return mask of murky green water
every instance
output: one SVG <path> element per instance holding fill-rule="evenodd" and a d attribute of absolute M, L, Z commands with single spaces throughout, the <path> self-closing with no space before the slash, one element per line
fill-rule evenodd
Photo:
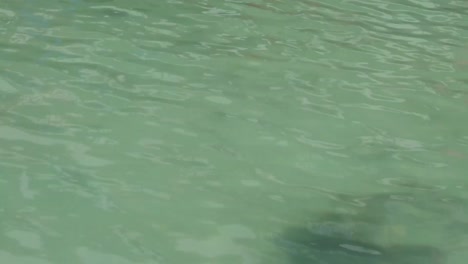
<path fill-rule="evenodd" d="M 468 2 L 464 0 L 357 0 L 353 1 L 213 0 L 196 1 L 52 0 L 29 1 L 5 0 L 0 2 L 0 262 L 12 264 L 192 263 L 345 264 L 463 264 L 468 260 L 468 35 Z"/>

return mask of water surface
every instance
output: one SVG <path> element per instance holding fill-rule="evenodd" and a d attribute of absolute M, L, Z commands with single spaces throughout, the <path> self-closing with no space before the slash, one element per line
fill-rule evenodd
<path fill-rule="evenodd" d="M 0 193 L 0 262 L 13 264 L 104 263 L 245 263 L 300 264 L 304 263 L 427 264 L 466 264 L 468 243 L 467 179 L 468 159 L 468 2 L 464 1 L 420 0 L 290 1 L 274 0 L 252 1 L 216 0 L 188 1 L 59 0 L 21 1 L 5 0 L 0 3 Z"/>

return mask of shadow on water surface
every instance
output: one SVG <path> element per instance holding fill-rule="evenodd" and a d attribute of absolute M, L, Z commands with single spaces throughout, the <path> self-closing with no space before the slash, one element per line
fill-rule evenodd
<path fill-rule="evenodd" d="M 402 264 L 441 264 L 445 263 L 446 253 L 435 247 L 427 245 L 396 245 L 385 247 L 374 243 L 350 239 L 344 236 L 334 235 L 322 235 L 312 232 L 306 228 L 291 228 L 286 231 L 280 242 L 281 246 L 286 252 L 290 258 L 292 264 L 318 263 L 329 264 L 350 264 L 354 263 L 365 264 L 391 264 L 395 263 Z"/>
<path fill-rule="evenodd" d="M 276 244 L 287 256 L 291 264 L 319 263 L 324 264 L 442 264 L 447 263 L 448 249 L 457 243 L 458 236 L 445 228 L 454 224 L 454 215 L 459 208 L 460 202 L 465 203 L 459 199 L 452 198 L 451 200 L 459 200 L 454 203 L 444 205 L 438 200 L 446 200 L 445 196 L 432 193 L 417 194 L 411 193 L 384 193 L 368 196 L 350 196 L 345 198 L 352 200 L 359 200 L 363 203 L 359 206 L 348 206 L 348 210 L 332 210 L 320 214 L 311 219 L 310 225 L 290 227 L 284 230 L 276 240 Z M 438 243 L 442 248 L 429 244 L 434 240 L 430 238 L 438 232 L 454 238 L 446 247 L 443 243 Z M 440 207 L 447 209 L 441 215 Z"/>

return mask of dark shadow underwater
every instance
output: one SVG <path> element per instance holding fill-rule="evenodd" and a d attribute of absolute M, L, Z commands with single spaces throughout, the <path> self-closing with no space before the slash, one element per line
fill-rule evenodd
<path fill-rule="evenodd" d="M 424 264 L 446 264 L 450 246 L 441 248 L 442 241 L 435 246 L 424 235 L 413 238 L 410 232 L 414 229 L 419 229 L 424 233 L 438 232 L 448 237 L 453 237 L 449 244 L 456 244 L 459 236 L 456 231 L 450 230 L 458 220 L 452 215 L 460 213 L 460 208 L 466 205 L 465 201 L 451 197 L 441 197 L 433 194 L 423 195 L 412 193 L 385 193 L 367 196 L 341 196 L 342 201 L 361 201 L 359 206 L 348 204 L 344 206 L 350 210 L 332 210 L 313 215 L 305 226 L 294 226 L 286 228 L 276 239 L 275 243 L 286 256 L 290 264 Z M 387 226 L 394 227 L 391 243 L 382 243 L 383 231 Z M 412 226 L 405 232 L 405 223 Z M 437 219 L 447 219 L 443 223 Z M 403 230 L 401 235 L 398 228 Z M 431 225 L 435 228 L 426 228 Z M 448 198 L 451 203 L 446 203 Z"/>

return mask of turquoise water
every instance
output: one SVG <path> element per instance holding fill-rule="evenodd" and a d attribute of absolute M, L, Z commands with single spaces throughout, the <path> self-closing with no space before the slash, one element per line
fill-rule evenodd
<path fill-rule="evenodd" d="M 357 0 L 239 1 L 229 0 L 181 1 L 67 0 L 0 1 L 0 221 L 0 262 L 14 264 L 188 263 L 351 264 L 463 264 L 468 260 L 468 74 L 468 2 L 461 0 Z"/>

